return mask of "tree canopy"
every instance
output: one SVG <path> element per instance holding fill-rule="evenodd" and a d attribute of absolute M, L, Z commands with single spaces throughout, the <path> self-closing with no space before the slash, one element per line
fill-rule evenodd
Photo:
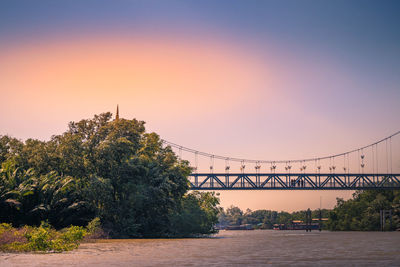
<path fill-rule="evenodd" d="M 37 225 L 43 220 L 48 220 L 54 227 L 59 228 L 71 225 L 84 225 L 97 216 L 101 218 L 102 224 L 113 236 L 156 236 L 205 234 L 214 232 L 214 225 L 217 221 L 219 199 L 214 194 L 194 192 L 189 194 L 187 177 L 191 170 L 187 161 L 179 160 L 170 147 L 164 147 L 157 133 L 146 133 L 144 121 L 122 119 L 112 120 L 112 113 L 103 113 L 92 118 L 70 123 L 67 131 L 60 135 L 55 135 L 48 141 L 29 139 L 24 142 L 8 136 L 0 136 L 0 221 L 20 225 L 24 224 Z"/>
<path fill-rule="evenodd" d="M 330 215 L 328 223 L 328 228 L 332 230 L 359 231 L 375 231 L 380 230 L 380 210 L 392 210 L 392 229 L 390 229 L 390 224 L 389 217 L 386 221 L 385 229 L 390 230 L 400 229 L 400 190 L 369 190 L 367 191 L 358 191 L 353 194 L 353 198 L 346 201 L 340 198 L 337 199 L 337 203 Z"/>
<path fill-rule="evenodd" d="M 268 229 L 272 229 L 274 224 L 280 224 L 291 225 L 293 220 L 301 220 L 305 221 L 306 214 L 306 210 L 300 211 L 296 211 L 291 213 L 283 211 L 261 210 L 257 210 L 253 211 L 249 209 L 243 211 L 239 208 L 234 206 L 230 206 L 225 210 L 221 210 L 219 217 L 219 223 L 221 227 L 232 226 L 236 226 L 244 224 L 250 224 L 257 228 Z M 330 211 L 326 209 L 322 209 L 321 214 L 323 218 L 328 217 Z M 312 210 L 312 218 L 319 218 L 319 210 Z"/>

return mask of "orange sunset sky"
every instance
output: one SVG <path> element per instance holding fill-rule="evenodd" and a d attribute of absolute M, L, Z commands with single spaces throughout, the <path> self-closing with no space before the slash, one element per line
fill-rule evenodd
<path fill-rule="evenodd" d="M 293 19 L 279 25 L 281 18 L 277 15 L 269 16 L 245 9 L 240 17 L 210 11 L 224 9 L 217 4 L 201 10 L 188 4 L 180 9 L 163 6 L 113 8 L 109 13 L 89 0 L 77 14 L 68 4 L 55 4 L 51 7 L 36 7 L 29 3 L 21 10 L 6 5 L 0 12 L 0 54 L 0 135 L 8 134 L 23 140 L 30 138 L 45 140 L 66 130 L 68 122 L 90 117 L 101 112 L 114 111 L 118 103 L 121 117 L 146 121 L 147 130 L 157 132 L 163 139 L 202 151 L 226 156 L 267 160 L 296 159 L 331 155 L 366 145 L 391 134 L 399 129 L 400 72 L 398 28 L 387 28 L 387 35 L 378 30 L 386 25 L 372 23 L 371 30 L 355 36 L 345 30 L 348 24 L 354 31 L 366 25 L 353 23 L 351 14 L 342 14 L 342 20 L 325 26 L 326 37 L 317 25 L 326 23 L 324 16 L 334 16 L 330 10 L 318 5 L 316 11 L 320 16 L 307 18 L 295 6 L 284 14 Z M 234 191 L 220 193 L 222 207 L 236 205 L 242 208 L 284 210 L 288 211 L 319 207 L 321 196 L 323 208 L 333 208 L 337 197 L 349 198 L 353 192 L 339 191 Z M 374 46 L 365 45 L 369 38 L 382 40 Z M 209 159 L 201 159 L 202 168 L 207 171 Z M 371 10 L 363 10 L 360 20 L 366 19 Z M 394 167 L 400 170 L 400 163 L 395 153 L 396 161 Z M 279 7 L 264 7 L 267 13 Z M 222 169 L 223 161 L 215 166 Z M 122 11 L 131 8 L 132 14 Z M 270 166 L 264 166 L 265 173 Z M 387 38 L 390 45 L 385 46 Z"/>

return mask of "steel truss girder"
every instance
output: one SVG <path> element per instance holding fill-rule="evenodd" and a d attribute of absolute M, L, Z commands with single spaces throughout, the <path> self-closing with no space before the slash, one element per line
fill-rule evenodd
<path fill-rule="evenodd" d="M 264 173 L 260 174 L 254 173 L 194 173 L 189 175 L 189 186 L 191 190 L 355 190 L 388 189 L 400 189 L 400 174 L 356 174 L 332 173 L 328 174 L 308 173 Z"/>

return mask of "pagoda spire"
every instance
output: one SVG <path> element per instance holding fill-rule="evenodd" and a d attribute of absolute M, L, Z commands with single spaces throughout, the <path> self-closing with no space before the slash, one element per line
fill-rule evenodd
<path fill-rule="evenodd" d="M 115 120 L 117 120 L 118 122 L 119 118 L 119 106 L 117 105 L 116 115 Z"/>

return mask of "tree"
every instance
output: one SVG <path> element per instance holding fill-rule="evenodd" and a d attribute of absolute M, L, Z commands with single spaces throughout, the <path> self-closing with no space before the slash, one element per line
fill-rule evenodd
<path fill-rule="evenodd" d="M 226 214 L 229 219 L 228 220 L 230 225 L 241 225 L 243 220 L 243 211 L 239 208 L 234 206 L 230 206 L 226 211 Z"/>
<path fill-rule="evenodd" d="M 400 212 L 397 207 L 400 193 L 400 190 L 370 190 L 366 191 L 358 191 L 353 194 L 353 198 L 346 201 L 338 197 L 336 206 L 330 214 L 328 224 L 328 229 L 332 230 L 361 231 L 373 231 L 380 230 L 380 210 L 392 210 L 394 217 L 393 230 L 400 227 L 399 221 L 397 219 L 400 214 Z"/>
<path fill-rule="evenodd" d="M 6 135 L 7 136 L 1 136 L 0 134 L 0 164 L 5 161 L 9 159 L 17 157 L 20 153 L 24 145 L 22 142 L 16 139 Z"/>
<path fill-rule="evenodd" d="M 211 233 L 216 222 L 219 201 L 213 194 L 187 193 L 189 187 L 187 177 L 191 170 L 187 161 L 179 160 L 170 147 L 164 147 L 158 135 L 154 133 L 146 133 L 143 121 L 122 119 L 111 121 L 111 113 L 103 113 L 92 118 L 70 123 L 67 132 L 53 136 L 49 142 L 29 139 L 24 143 L 7 136 L 0 138 L 0 158 L 6 170 L 0 173 L 0 183 L 2 212 L 8 209 L 9 213 L 0 218 L 16 224 L 37 224 L 42 220 L 47 220 L 56 227 L 63 227 L 67 224 L 82 225 L 97 216 L 101 218 L 102 224 L 112 235 L 125 237 L 181 235 L 171 225 L 179 225 L 176 217 L 191 219 L 192 228 L 183 227 L 179 228 L 186 233 L 199 234 Z"/>
<path fill-rule="evenodd" d="M 214 192 L 201 192 L 195 191 L 188 194 L 183 197 L 179 208 L 171 217 L 171 230 L 175 236 L 186 236 L 194 234 L 207 234 L 214 233 L 217 231 L 214 227 L 218 222 L 218 215 L 220 211 L 220 208 L 218 208 L 219 200 Z"/>

